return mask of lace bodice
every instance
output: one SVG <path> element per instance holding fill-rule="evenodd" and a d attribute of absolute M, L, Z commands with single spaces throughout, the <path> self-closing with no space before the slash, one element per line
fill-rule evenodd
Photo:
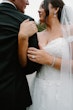
<path fill-rule="evenodd" d="M 52 55 L 56 56 L 56 57 L 62 57 L 62 54 L 64 52 L 64 50 L 67 45 L 67 43 L 66 40 L 64 38 L 58 38 L 50 42 L 44 47 L 45 50 Z M 37 74 L 37 77 L 41 78 L 41 79 L 49 79 L 49 80 L 51 79 L 52 80 L 54 79 L 56 80 L 56 79 L 59 79 L 60 76 L 60 71 L 52 67 L 51 66 L 45 65 L 42 66 L 42 68 L 41 68 L 40 72 Z M 62 51 L 63 51 L 63 52 Z"/>
<path fill-rule="evenodd" d="M 44 48 L 46 51 L 52 55 L 59 57 L 62 57 L 62 52 L 64 48 L 67 44 L 66 45 L 66 40 L 63 38 L 58 38 L 54 40 L 53 40 L 47 44 Z"/>

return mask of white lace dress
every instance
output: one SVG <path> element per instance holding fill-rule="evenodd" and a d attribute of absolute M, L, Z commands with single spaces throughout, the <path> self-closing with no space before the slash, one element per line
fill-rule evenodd
<path fill-rule="evenodd" d="M 54 68 L 47 65 L 43 65 L 39 73 L 36 73 L 36 77 L 35 77 L 31 88 L 30 89 L 31 94 L 33 103 L 29 108 L 26 109 L 29 110 L 73 110 L 73 97 L 72 93 L 73 94 L 71 90 L 70 91 L 71 87 L 70 82 L 63 79 L 64 80 L 60 80 L 60 71 Z M 61 57 L 62 55 L 62 50 L 64 47 L 65 45 L 66 47 L 66 43 L 64 38 L 58 38 L 54 40 L 47 44 L 44 48 L 45 50 L 53 55 Z M 65 73 L 64 77 L 66 75 Z"/>

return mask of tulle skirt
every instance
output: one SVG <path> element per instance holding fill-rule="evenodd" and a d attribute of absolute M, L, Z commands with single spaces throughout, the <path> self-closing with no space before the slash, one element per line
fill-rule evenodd
<path fill-rule="evenodd" d="M 73 85 L 69 83 L 71 82 L 69 81 L 67 81 L 67 82 L 63 80 L 64 81 L 56 80 L 49 80 L 51 81 L 47 80 L 41 79 L 35 76 L 35 77 L 32 84 L 30 88 L 31 95 L 33 104 L 29 107 L 28 106 L 27 110 L 73 110 L 73 91 L 71 86 Z"/>

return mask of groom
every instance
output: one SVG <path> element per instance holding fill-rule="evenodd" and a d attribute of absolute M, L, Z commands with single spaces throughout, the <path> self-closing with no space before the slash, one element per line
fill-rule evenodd
<path fill-rule="evenodd" d="M 0 110 L 5 110 L 3 109 L 11 110 L 15 110 L 19 109 L 22 110 L 26 110 L 26 107 L 30 106 L 32 104 L 31 97 L 29 91 L 28 82 L 27 84 L 26 74 L 30 74 L 36 70 L 41 66 L 36 63 L 34 63 L 28 60 L 26 68 L 24 68 L 20 65 L 18 57 L 18 35 L 20 23 L 27 19 L 28 17 L 30 20 L 34 20 L 33 19 L 23 14 L 24 12 L 24 10 L 29 3 L 28 0 L 4 0 L 0 5 Z M 37 48 L 38 48 L 37 36 L 35 33 L 33 36 L 29 38 L 29 46 L 33 46 Z M 31 25 L 29 28 L 31 29 Z M 30 33 L 29 31 L 28 33 Z"/>

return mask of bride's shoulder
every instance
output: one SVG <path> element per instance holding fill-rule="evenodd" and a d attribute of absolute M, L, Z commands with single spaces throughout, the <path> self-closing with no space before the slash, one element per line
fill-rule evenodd
<path fill-rule="evenodd" d="M 44 38 L 45 34 L 45 33 L 44 29 L 43 31 L 37 33 L 37 37 L 39 42 L 42 42 Z"/>
<path fill-rule="evenodd" d="M 39 38 L 43 36 L 44 36 L 45 32 L 45 30 L 44 30 L 40 32 L 37 32 L 37 37 Z"/>

